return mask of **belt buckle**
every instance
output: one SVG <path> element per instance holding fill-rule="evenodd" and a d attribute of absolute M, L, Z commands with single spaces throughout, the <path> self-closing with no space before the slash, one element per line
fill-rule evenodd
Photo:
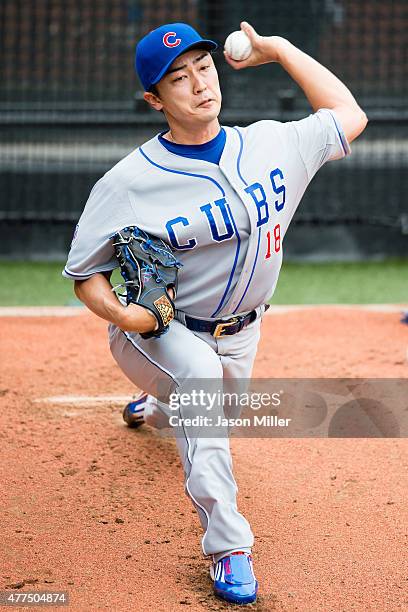
<path fill-rule="evenodd" d="M 235 317 L 229 321 L 222 323 L 221 323 L 216 326 L 214 333 L 213 331 L 213 336 L 216 338 L 223 337 L 225 328 L 229 327 L 236 324 L 239 320 L 239 318 Z"/>

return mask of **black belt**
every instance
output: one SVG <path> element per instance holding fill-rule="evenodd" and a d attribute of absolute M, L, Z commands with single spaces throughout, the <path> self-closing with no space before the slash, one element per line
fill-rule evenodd
<path fill-rule="evenodd" d="M 224 336 L 234 335 L 251 323 L 257 318 L 258 314 L 256 309 L 245 315 L 231 317 L 230 319 L 220 319 L 213 321 L 207 321 L 189 316 L 190 315 L 185 315 L 185 324 L 188 329 L 194 331 L 211 333 L 216 338 Z M 269 306 L 270 305 L 265 305 L 265 311 Z"/>

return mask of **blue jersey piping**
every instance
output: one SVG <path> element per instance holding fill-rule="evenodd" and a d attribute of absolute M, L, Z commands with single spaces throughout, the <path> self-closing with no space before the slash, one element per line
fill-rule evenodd
<path fill-rule="evenodd" d="M 217 308 L 211 316 L 213 317 L 216 316 L 221 309 L 223 305 L 234 275 L 238 259 L 240 248 L 240 244 L 241 242 L 239 233 L 237 228 L 231 211 L 229 206 L 227 205 L 233 223 L 234 229 L 236 233 L 237 239 L 237 248 L 233 265 L 227 284 L 227 285 L 221 300 Z M 239 153 L 237 159 L 237 172 L 239 176 L 243 183 L 247 186 L 247 184 L 240 171 L 240 162 L 242 154 L 243 148 L 243 140 L 241 134 L 237 128 L 233 127 L 233 128 L 238 134 L 240 142 L 240 148 Z"/>
<path fill-rule="evenodd" d="M 242 302 L 249 288 L 255 269 L 259 252 L 260 241 L 261 231 L 261 227 L 259 227 L 258 232 L 258 238 L 257 249 L 253 266 L 250 277 L 247 284 L 244 292 L 237 306 L 233 312 L 235 314 Z M 238 133 L 240 141 L 240 151 L 237 160 L 237 172 L 240 178 L 245 185 L 248 186 L 248 184 L 243 177 L 240 170 L 240 162 L 242 154 L 243 148 L 243 141 L 242 136 L 240 132 L 237 128 L 233 127 L 234 130 Z"/>
<path fill-rule="evenodd" d="M 232 280 L 237 264 L 241 241 L 237 227 L 229 206 L 227 203 L 228 208 L 237 238 L 237 246 L 234 261 L 225 291 L 219 304 L 214 312 L 213 317 L 219 312 L 222 307 L 231 284 Z M 145 159 L 154 166 L 165 171 L 177 174 L 207 179 L 216 185 L 220 190 L 224 198 L 225 197 L 225 193 L 221 185 L 214 179 L 205 175 L 198 174 L 177 170 L 167 168 L 156 163 L 148 157 L 141 147 L 138 149 Z M 242 137 L 241 140 L 241 146 L 240 155 L 242 151 Z"/>
<path fill-rule="evenodd" d="M 139 150 L 142 155 L 149 163 L 158 168 L 165 171 L 172 173 L 179 174 L 187 176 L 191 176 L 208 180 L 217 186 L 221 192 L 224 198 L 225 196 L 225 192 L 221 185 L 214 179 L 208 176 L 199 174 L 186 172 L 184 171 L 167 168 L 158 164 L 149 158 L 140 146 Z"/>
<path fill-rule="evenodd" d="M 243 141 L 242 136 L 239 130 L 235 127 L 231 128 L 234 129 L 238 134 L 240 141 L 240 149 L 237 160 L 237 172 L 240 178 L 245 185 L 246 186 L 248 186 L 248 184 L 243 177 L 240 170 L 240 163 L 243 150 Z"/>
<path fill-rule="evenodd" d="M 211 317 L 215 317 L 223 306 L 225 299 L 230 287 L 238 260 L 238 255 L 239 255 L 241 239 L 233 217 L 232 213 L 228 204 L 227 203 L 227 207 L 236 233 L 237 239 L 237 247 L 234 261 L 232 269 L 229 278 L 228 282 L 221 300 L 217 308 L 211 316 Z"/>
<path fill-rule="evenodd" d="M 244 292 L 237 306 L 233 312 L 234 315 L 236 313 L 246 294 L 250 285 L 255 269 L 259 252 L 260 241 L 261 231 L 261 227 L 259 227 L 258 232 L 258 238 L 257 249 L 253 266 L 250 277 Z"/>
<path fill-rule="evenodd" d="M 343 150 L 345 156 L 349 155 L 348 154 L 347 148 L 345 146 L 343 140 L 343 135 L 339 128 L 336 120 L 334 116 L 330 110 L 328 108 L 329 112 L 332 118 L 334 123 L 340 140 Z"/>

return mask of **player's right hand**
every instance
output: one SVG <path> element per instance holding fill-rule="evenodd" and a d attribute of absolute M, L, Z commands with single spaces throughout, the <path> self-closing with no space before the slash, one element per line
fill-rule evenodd
<path fill-rule="evenodd" d="M 234 69 L 239 70 L 248 67 L 252 67 L 273 62 L 279 62 L 279 50 L 282 44 L 289 43 L 284 38 L 277 36 L 266 37 L 259 35 L 251 25 L 245 21 L 240 24 L 242 32 L 243 30 L 251 41 L 252 49 L 251 53 L 247 59 L 239 61 L 233 60 L 224 50 L 224 56 L 226 60 Z"/>

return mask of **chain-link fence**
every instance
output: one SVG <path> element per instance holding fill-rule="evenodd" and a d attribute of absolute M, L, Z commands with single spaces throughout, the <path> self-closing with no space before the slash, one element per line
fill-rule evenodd
<path fill-rule="evenodd" d="M 162 115 L 147 108 L 133 68 L 135 43 L 149 30 L 165 22 L 186 21 L 222 46 L 226 37 L 245 18 L 263 35 L 280 34 L 330 68 L 349 86 L 371 121 L 364 135 L 352 145 L 353 155 L 345 161 L 325 166 L 309 188 L 294 220 L 294 224 L 348 226 L 349 235 L 355 227 L 376 228 L 375 248 L 371 237 L 365 238 L 367 254 L 407 251 L 408 211 L 406 196 L 408 185 L 408 5 L 406 1 L 350 0 L 285 0 L 247 2 L 223 0 L 217 3 L 203 0 L 32 0 L 2 0 L 0 7 L 0 43 L 2 67 L 0 86 L 0 189 L 1 255 L 13 250 L 12 234 L 24 228 L 28 253 L 45 253 L 43 234 L 53 228 L 56 250 L 51 256 L 66 251 L 72 229 L 95 180 L 133 148 L 162 128 Z M 223 97 L 222 123 L 244 125 L 263 118 L 283 120 L 301 118 L 311 111 L 304 95 L 278 64 L 236 72 L 225 63 L 221 50 L 214 55 L 220 78 Z"/>

